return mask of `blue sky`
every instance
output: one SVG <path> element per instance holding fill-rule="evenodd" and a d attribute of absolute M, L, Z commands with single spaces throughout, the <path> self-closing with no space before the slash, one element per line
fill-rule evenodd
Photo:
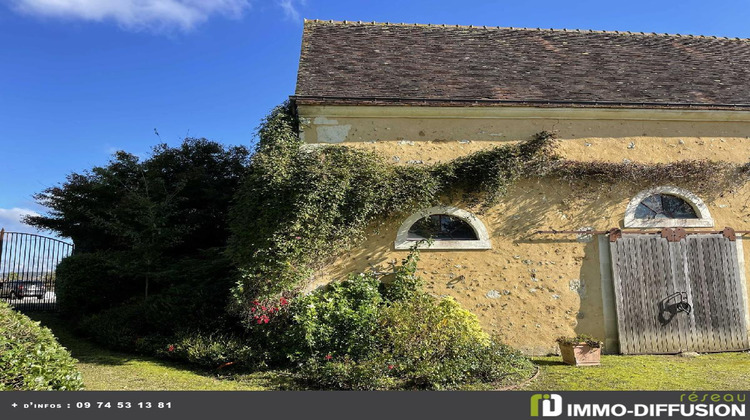
<path fill-rule="evenodd" d="M 143 156 L 159 141 L 177 145 L 186 135 L 204 137 L 225 143 L 250 145 L 258 122 L 271 108 L 293 94 L 303 18 L 395 22 L 612 30 L 711 35 L 750 38 L 750 3 L 743 1 L 585 1 L 452 1 L 194 0 L 0 0 L 0 227 L 15 231 L 33 231 L 17 223 L 21 213 L 44 211 L 32 200 L 32 194 L 64 181 L 66 174 L 105 164 L 114 151 L 120 149 Z"/>

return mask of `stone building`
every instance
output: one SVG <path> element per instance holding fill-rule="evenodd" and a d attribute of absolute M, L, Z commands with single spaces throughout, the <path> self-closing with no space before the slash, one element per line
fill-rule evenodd
<path fill-rule="evenodd" d="M 377 151 L 396 165 L 430 165 L 499 145 L 525 140 L 544 130 L 556 133 L 560 155 L 574 161 L 653 164 L 692 160 L 708 160 L 738 165 L 747 164 L 750 144 L 750 41 L 742 39 L 620 32 L 347 22 L 305 21 L 296 93 L 292 98 L 302 122 L 299 135 L 309 144 L 337 144 Z M 638 188 L 631 183 L 589 190 L 557 179 L 523 179 L 512 185 L 499 204 L 479 214 L 459 201 L 405 216 L 369 233 L 368 239 L 317 276 L 318 284 L 352 271 L 360 271 L 403 257 L 415 240 L 427 234 L 437 238 L 422 254 L 420 271 L 432 294 L 454 296 L 462 305 L 477 314 L 485 329 L 532 355 L 556 351 L 555 337 L 582 333 L 605 339 L 608 352 L 665 353 L 748 349 L 747 266 L 740 232 L 750 228 L 750 188 L 743 182 L 704 197 L 681 182 Z M 593 234 L 536 234 L 540 230 L 597 231 Z"/>

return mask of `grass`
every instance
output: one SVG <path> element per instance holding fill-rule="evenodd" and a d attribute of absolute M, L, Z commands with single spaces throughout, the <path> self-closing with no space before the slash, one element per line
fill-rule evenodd
<path fill-rule="evenodd" d="M 662 355 L 627 356 L 603 355 L 601 366 L 576 367 L 563 364 L 560 357 L 539 357 L 531 359 L 540 367 L 539 377 L 520 389 L 529 391 L 544 390 L 706 390 L 750 390 L 750 353 L 744 352 L 705 354 L 692 358 Z M 50 328 L 59 340 L 79 362 L 77 366 L 81 370 L 86 390 L 270 390 L 294 388 L 288 375 L 278 372 L 264 372 L 248 374 L 220 374 L 215 371 L 204 371 L 194 367 L 148 357 L 112 351 L 93 344 L 72 334 L 66 324 L 54 315 L 46 313 L 33 313 L 29 316 Z"/>
<path fill-rule="evenodd" d="M 689 390 L 704 391 L 717 390 L 750 390 L 750 354 L 746 352 L 705 354 L 692 358 L 669 355 L 651 355 L 635 356 L 603 355 L 601 361 L 601 366 L 592 366 L 576 367 L 563 364 L 560 357 L 548 357 L 532 358 L 541 370 L 537 379 L 521 389 L 526 390 Z"/>
<path fill-rule="evenodd" d="M 201 370 L 194 367 L 148 357 L 112 351 L 93 344 L 72 334 L 63 321 L 51 314 L 45 313 L 32 313 L 28 315 L 51 329 L 62 345 L 66 347 L 78 361 L 77 367 L 81 371 L 86 390 L 215 390 L 219 391 L 250 390 L 255 391 L 281 389 L 288 381 L 285 375 L 275 372 L 264 372 L 240 375 L 234 374 L 218 374 L 214 372 Z"/>

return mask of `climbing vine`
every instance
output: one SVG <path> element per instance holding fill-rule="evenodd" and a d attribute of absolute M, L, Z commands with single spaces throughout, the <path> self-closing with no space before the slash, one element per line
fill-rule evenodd
<path fill-rule="evenodd" d="M 576 186 L 583 184 L 590 187 L 593 180 L 600 186 L 629 184 L 638 187 L 646 185 L 660 185 L 673 184 L 688 188 L 697 193 L 712 196 L 737 187 L 747 182 L 749 173 L 747 165 L 737 165 L 726 162 L 721 162 L 706 160 L 685 160 L 654 164 L 631 162 L 575 161 L 570 160 L 559 160 L 547 168 L 546 172 L 547 176 L 560 179 Z"/>
<path fill-rule="evenodd" d="M 573 183 L 611 184 L 624 182 L 679 183 L 684 186 L 686 180 L 701 186 L 700 190 L 715 189 L 747 179 L 748 168 L 708 161 L 682 161 L 664 164 L 585 162 L 563 160 L 555 151 L 556 139 L 551 133 L 542 132 L 525 141 L 484 150 L 440 164 L 420 166 L 399 166 L 390 164 L 377 153 L 341 146 L 304 145 L 298 136 L 298 123 L 291 106 L 286 104 L 275 109 L 260 126 L 258 145 L 244 182 L 236 196 L 231 215 L 232 236 L 228 251 L 243 274 L 234 290 L 237 312 L 250 319 L 251 302 L 292 294 L 309 279 L 315 271 L 341 252 L 362 240 L 368 226 L 396 215 L 408 213 L 446 201 L 462 200 L 476 205 L 480 211 L 496 204 L 514 181 L 526 177 L 550 177 Z"/>

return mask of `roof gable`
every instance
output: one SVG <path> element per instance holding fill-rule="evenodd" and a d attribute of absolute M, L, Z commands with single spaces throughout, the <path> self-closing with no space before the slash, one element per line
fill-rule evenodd
<path fill-rule="evenodd" d="M 471 102 L 478 105 L 525 103 L 597 105 L 602 104 L 722 108 L 750 106 L 750 42 L 744 39 L 609 32 L 447 26 L 315 21 L 305 21 L 296 92 L 297 100 L 318 103 L 400 103 L 419 102 L 424 104 L 461 103 Z"/>

